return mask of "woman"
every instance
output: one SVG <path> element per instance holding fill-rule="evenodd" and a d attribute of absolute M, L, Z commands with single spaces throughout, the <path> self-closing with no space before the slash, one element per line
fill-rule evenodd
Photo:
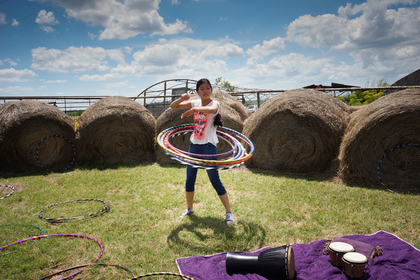
<path fill-rule="evenodd" d="M 218 138 L 216 133 L 217 125 L 222 125 L 220 119 L 219 110 L 220 106 L 218 101 L 211 99 L 212 87 L 208 79 L 200 79 L 196 85 L 196 90 L 200 99 L 196 100 L 190 100 L 190 94 L 185 93 L 171 104 L 171 109 L 189 109 L 181 115 L 181 118 L 188 117 L 194 115 L 194 130 L 190 140 L 191 142 L 189 152 L 196 154 L 216 154 L 216 146 L 218 142 Z M 234 223 L 234 216 L 231 210 L 227 193 L 225 188 L 220 180 L 218 170 L 215 169 L 206 171 L 212 184 L 226 210 L 226 224 Z M 186 191 L 186 197 L 187 209 L 179 217 L 191 216 L 194 212 L 193 207 L 195 184 L 197 172 L 197 168 L 192 167 L 187 165 L 186 171 L 187 171 L 185 187 Z"/>

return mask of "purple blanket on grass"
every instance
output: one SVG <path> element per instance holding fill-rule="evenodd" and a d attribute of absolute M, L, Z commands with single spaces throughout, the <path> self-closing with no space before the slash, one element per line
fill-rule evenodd
<path fill-rule="evenodd" d="M 392 234 L 382 231 L 380 231 L 372 235 L 354 235 L 342 236 L 345 238 L 351 239 L 366 243 L 375 246 L 381 246 L 383 250 L 382 256 L 376 257 L 369 261 L 365 269 L 365 274 L 362 280 L 382 280 L 393 279 L 416 280 L 420 279 L 420 251 L 407 242 Z M 296 279 L 303 280 L 327 279 L 338 280 L 347 280 L 347 278 L 340 268 L 333 266 L 329 261 L 329 255 L 323 255 L 323 250 L 326 241 L 325 239 L 305 244 L 292 244 L 295 258 Z M 227 274 L 225 264 L 226 252 L 213 255 L 182 258 L 177 259 L 176 262 L 180 273 L 198 280 L 265 280 L 266 278 L 256 274 L 235 274 L 231 276 Z M 254 252 L 243 252 L 243 254 L 256 255 L 272 247 L 266 247 Z"/>

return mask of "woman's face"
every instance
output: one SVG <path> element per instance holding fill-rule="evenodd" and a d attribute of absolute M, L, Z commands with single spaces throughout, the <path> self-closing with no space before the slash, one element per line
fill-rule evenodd
<path fill-rule="evenodd" d="M 212 90 L 211 86 L 207 83 L 204 83 L 199 86 L 197 94 L 203 99 L 209 99 L 211 95 L 212 91 Z"/>

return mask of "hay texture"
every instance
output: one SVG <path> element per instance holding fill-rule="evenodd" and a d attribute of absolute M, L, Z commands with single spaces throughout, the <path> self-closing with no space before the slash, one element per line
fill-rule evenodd
<path fill-rule="evenodd" d="M 297 89 L 284 92 L 268 100 L 245 121 L 243 133 L 255 144 L 255 151 L 253 157 L 245 163 L 247 167 L 261 169 L 279 171 L 286 171 L 298 173 L 321 172 L 329 168 L 333 160 L 337 157 L 342 137 L 347 125 L 346 117 L 349 109 L 345 103 L 323 92 L 309 89 Z"/>
<path fill-rule="evenodd" d="M 227 93 L 219 90 L 214 90 L 212 94 L 212 99 L 219 101 L 220 105 L 219 113 L 222 117 L 223 125 L 236 131 L 242 132 L 243 126 L 243 121 L 252 113 L 244 105 L 235 98 Z M 193 116 L 187 118 L 181 119 L 181 115 L 187 110 L 180 110 L 168 108 L 157 118 L 157 133 L 159 133 L 165 129 L 178 125 L 185 124 L 193 124 L 194 122 Z M 185 135 L 181 135 L 171 139 L 172 145 L 184 151 L 188 151 L 190 143 L 190 139 L 191 133 Z M 169 157 L 159 145 L 157 145 L 156 152 L 157 162 L 161 164 L 172 163 L 178 163 Z M 224 153 L 232 148 L 220 138 L 217 150 L 218 153 Z M 196 94 L 192 94 L 191 99 L 193 100 L 201 98 Z"/>
<path fill-rule="evenodd" d="M 342 142 L 339 155 L 341 176 L 348 181 L 372 183 L 379 183 L 377 171 L 380 161 L 387 152 L 399 145 L 410 143 L 420 143 L 420 89 L 411 89 L 397 92 L 384 96 L 353 113 Z M 386 186 L 406 186 L 413 185 L 420 186 L 420 146 L 406 146 L 395 150 L 387 155 L 381 165 L 381 176 Z"/>
<path fill-rule="evenodd" d="M 156 121 L 152 114 L 144 107 L 138 103 L 126 97 L 115 96 L 102 99 L 87 108 L 78 119 L 76 135 L 77 145 L 79 152 L 78 162 L 81 164 L 98 163 L 136 163 L 154 161 L 154 148 L 156 132 Z"/>
<path fill-rule="evenodd" d="M 50 170 L 66 168 L 73 162 L 74 151 L 69 141 L 59 137 L 48 138 L 39 145 L 41 140 L 51 135 L 60 135 L 65 137 L 74 143 L 75 134 L 74 129 L 74 121 L 62 111 L 56 107 L 43 102 L 32 100 L 6 102 L 0 108 L 0 169 L 10 171 L 21 171 L 43 169 L 36 159 L 36 150 L 39 144 L 38 155 L 40 160 L 43 165 Z"/>

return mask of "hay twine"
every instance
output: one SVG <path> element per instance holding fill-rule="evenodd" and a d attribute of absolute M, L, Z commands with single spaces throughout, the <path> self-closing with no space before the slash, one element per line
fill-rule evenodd
<path fill-rule="evenodd" d="M 51 135 L 41 139 L 41 140 L 37 146 L 36 151 L 36 156 L 37 160 L 41 167 L 45 169 L 45 170 L 50 172 L 53 171 L 49 169 L 44 166 L 41 162 L 38 154 L 39 148 L 43 141 L 49 138 L 54 137 L 59 137 L 64 139 L 68 141 L 71 145 L 73 149 L 73 157 L 71 162 L 68 167 L 65 168 L 64 171 L 68 170 L 74 163 L 75 162 L 76 154 L 76 150 L 74 145 L 71 140 L 64 136 L 60 135 Z"/>
<path fill-rule="evenodd" d="M 11 190 L 12 191 L 5 196 L 0 198 L 0 200 L 4 199 L 10 196 L 14 193 L 14 189 L 13 186 L 7 185 L 0 185 L 2 187 L 10 188 Z"/>
<path fill-rule="evenodd" d="M 388 154 L 397 149 L 406 146 L 420 146 L 420 144 L 418 143 L 409 143 L 407 144 L 403 144 L 395 147 L 390 150 L 384 154 L 384 155 L 380 161 L 378 167 L 377 174 L 378 172 L 378 177 L 382 186 L 384 186 L 388 191 L 392 193 L 397 193 L 390 189 L 384 184 L 380 175 L 380 167 L 383 161 Z"/>
<path fill-rule="evenodd" d="M 76 203 L 92 201 L 96 201 L 100 202 L 104 204 L 104 207 L 100 210 L 94 213 L 89 214 L 84 216 L 73 217 L 69 218 L 49 218 L 42 215 L 43 210 L 42 208 L 38 214 L 39 218 L 46 220 L 47 222 L 54 223 L 58 223 L 76 220 L 79 219 L 88 218 L 92 218 L 103 214 L 108 211 L 109 211 L 110 207 L 105 201 L 98 199 L 76 199 L 78 200 L 74 200 L 57 203 L 46 207 L 46 210 L 50 208 L 57 207 L 57 206 L 69 203 Z"/>
<path fill-rule="evenodd" d="M 29 238 L 24 239 L 20 239 L 14 242 L 9 244 L 2 247 L 0 247 L 0 251 L 13 245 L 16 245 L 27 241 L 34 240 L 38 240 L 43 238 L 52 237 L 70 237 L 85 238 L 94 241 L 99 245 L 100 249 L 100 253 L 99 256 L 91 263 L 93 264 L 97 263 L 99 261 L 103 254 L 104 249 L 102 244 L 96 239 L 88 236 L 75 234 L 49 234 L 51 235 L 46 235 L 36 236 Z M 84 268 L 76 272 L 75 273 L 59 279 L 60 280 L 68 279 L 73 277 L 83 272 L 87 267 L 84 267 Z"/>
<path fill-rule="evenodd" d="M 247 160 L 252 157 L 254 150 L 254 146 L 251 140 L 250 140 L 244 135 L 234 130 L 224 127 L 219 126 L 216 131 L 218 137 L 227 142 L 231 145 L 232 149 L 224 153 L 212 155 L 208 155 L 194 154 L 183 151 L 175 147 L 170 143 L 169 139 L 177 136 L 194 132 L 194 124 L 187 124 L 175 126 L 164 130 L 157 136 L 158 143 L 165 151 L 165 153 L 173 159 L 178 161 L 183 164 L 191 166 L 195 168 L 212 169 L 229 169 L 237 167 L 243 164 Z M 243 147 L 242 142 L 246 143 L 249 149 L 249 152 Z"/>

